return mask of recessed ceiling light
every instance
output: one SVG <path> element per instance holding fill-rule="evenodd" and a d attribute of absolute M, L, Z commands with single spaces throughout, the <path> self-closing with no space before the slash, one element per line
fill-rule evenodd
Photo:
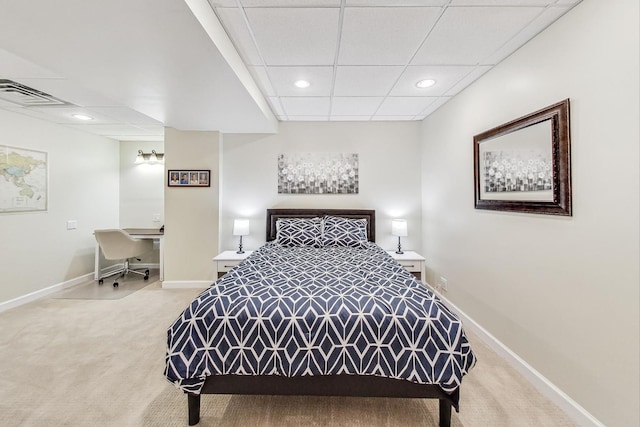
<path fill-rule="evenodd" d="M 427 88 L 433 86 L 436 82 L 435 80 L 431 79 L 425 79 L 416 83 L 416 87 L 421 88 Z"/>
<path fill-rule="evenodd" d="M 306 80 L 298 80 L 294 82 L 294 85 L 299 88 L 306 88 L 310 86 L 310 82 Z"/>
<path fill-rule="evenodd" d="M 79 120 L 85 120 L 83 121 L 93 120 L 93 117 L 87 115 L 81 114 L 72 114 L 72 118 L 73 117 Z"/>

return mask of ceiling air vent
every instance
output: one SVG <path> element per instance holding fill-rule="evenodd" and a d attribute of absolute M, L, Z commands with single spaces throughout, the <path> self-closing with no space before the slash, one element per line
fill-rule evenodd
<path fill-rule="evenodd" d="M 7 79 L 0 79 L 0 99 L 26 107 L 47 106 L 55 106 L 70 105 L 68 103 L 43 92 L 37 90 Z"/>

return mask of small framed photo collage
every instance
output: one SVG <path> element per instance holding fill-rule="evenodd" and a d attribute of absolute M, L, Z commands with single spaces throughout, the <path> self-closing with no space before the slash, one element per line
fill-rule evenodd
<path fill-rule="evenodd" d="M 210 170 L 168 170 L 168 187 L 210 187 Z"/>

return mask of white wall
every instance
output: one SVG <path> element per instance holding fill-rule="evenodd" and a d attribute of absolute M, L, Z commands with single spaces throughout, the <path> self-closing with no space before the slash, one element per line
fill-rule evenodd
<path fill-rule="evenodd" d="M 217 132 L 183 131 L 166 127 L 165 132 L 165 170 L 206 169 L 211 171 L 211 186 L 190 188 L 169 187 L 164 183 L 165 205 L 165 236 L 164 270 L 165 279 L 163 286 L 177 286 L 188 285 L 205 286 L 213 282 L 214 274 L 213 259 L 218 253 L 219 189 L 219 163 L 221 134 Z"/>
<path fill-rule="evenodd" d="M 639 248 L 639 33 L 637 0 L 596 1 L 586 0 L 423 122 L 423 244 L 431 282 L 440 275 L 448 277 L 449 299 L 603 423 L 612 426 L 639 426 Z M 573 193 L 573 218 L 474 210 L 472 136 L 566 98 L 571 98 L 571 141 Z"/>
<path fill-rule="evenodd" d="M 390 235 L 392 218 L 402 217 L 407 219 L 409 236 L 403 239 L 403 248 L 420 250 L 421 223 L 419 133 L 420 125 L 416 122 L 282 122 L 276 135 L 224 135 L 220 232 L 220 250 L 233 249 L 238 247 L 238 238 L 232 235 L 233 218 L 250 218 L 251 235 L 242 239 L 246 250 L 256 249 L 266 241 L 266 208 L 351 208 L 376 210 L 376 240 L 383 248 L 394 249 L 397 245 L 397 239 Z M 277 190 L 277 156 L 281 154 L 306 152 L 355 153 L 359 154 L 359 195 L 278 195 Z"/>
<path fill-rule="evenodd" d="M 18 114 L 0 110 L 1 144 L 48 152 L 49 170 L 49 199 L 47 212 L 0 214 L 0 303 L 23 296 L 92 272 L 94 268 L 94 239 L 92 233 L 95 228 L 118 227 L 118 142 Z M 78 228 L 74 230 L 66 230 L 66 220 L 77 220 Z"/>
<path fill-rule="evenodd" d="M 121 141 L 119 145 L 120 152 L 119 215 L 119 228 L 159 228 L 163 225 L 164 217 L 164 188 L 166 177 L 164 163 L 159 163 L 152 164 L 148 163 L 136 164 L 135 160 L 139 149 L 148 155 L 153 149 L 158 153 L 164 153 L 164 142 Z M 159 245 L 156 241 L 156 247 L 153 253 L 144 255 L 140 261 L 144 264 L 157 264 L 159 260 Z M 159 219 L 155 220 L 157 214 Z M 103 263 L 102 266 L 109 265 Z"/>
<path fill-rule="evenodd" d="M 120 228 L 158 228 L 163 224 L 164 212 L 164 186 L 166 182 L 164 163 L 148 164 L 150 163 L 136 164 L 135 160 L 138 150 L 149 153 L 154 150 L 158 153 L 164 153 L 164 142 L 146 142 L 122 141 L 120 147 Z M 160 220 L 154 221 L 154 214 L 159 214 Z"/>

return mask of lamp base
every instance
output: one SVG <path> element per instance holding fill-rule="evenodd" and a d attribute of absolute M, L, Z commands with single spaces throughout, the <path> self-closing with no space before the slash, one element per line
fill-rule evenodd
<path fill-rule="evenodd" d="M 235 253 L 240 254 L 242 254 L 246 252 L 243 250 L 242 237 L 243 236 L 240 236 L 239 246 L 239 250 Z"/>
<path fill-rule="evenodd" d="M 398 251 L 397 249 L 396 254 L 404 254 L 403 250 L 402 252 L 401 243 L 401 237 L 398 237 Z"/>

